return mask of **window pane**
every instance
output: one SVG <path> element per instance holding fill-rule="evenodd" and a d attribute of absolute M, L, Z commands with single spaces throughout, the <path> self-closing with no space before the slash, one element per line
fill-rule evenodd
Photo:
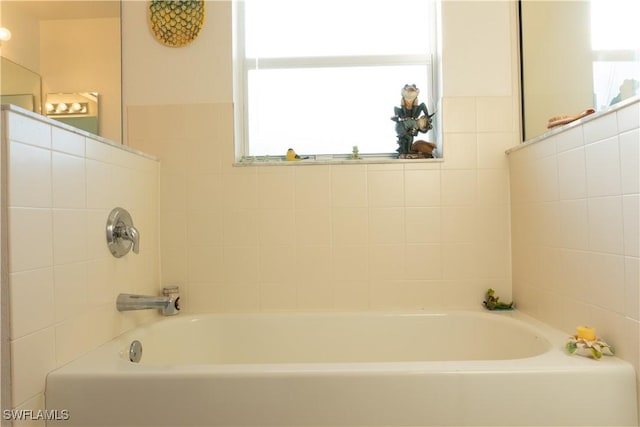
<path fill-rule="evenodd" d="M 595 106 L 599 110 L 639 94 L 640 92 L 639 82 L 637 76 L 640 76 L 640 64 L 638 61 L 634 62 L 617 62 L 611 61 L 603 62 L 595 61 L 593 64 Z"/>
<path fill-rule="evenodd" d="M 294 57 L 393 54 L 427 54 L 430 49 L 430 35 L 428 11 L 428 1 L 423 0 L 245 0 L 246 57 Z"/>
<path fill-rule="evenodd" d="M 391 153 L 397 149 L 394 121 L 390 120 L 394 113 L 394 107 L 400 104 L 400 91 L 405 84 L 415 83 L 421 91 L 419 98 L 432 114 L 433 104 L 427 81 L 427 67 L 423 65 L 408 66 L 393 66 L 334 68 L 256 70 L 248 72 L 248 114 L 250 149 L 249 155 L 284 155 L 290 146 L 300 154 L 350 154 L 354 145 L 358 145 L 360 153 Z M 426 134 L 419 134 L 418 139 L 435 141 L 431 131 Z"/>

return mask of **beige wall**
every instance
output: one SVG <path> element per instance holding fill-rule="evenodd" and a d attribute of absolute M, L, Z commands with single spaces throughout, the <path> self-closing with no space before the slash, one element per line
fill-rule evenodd
<path fill-rule="evenodd" d="M 103 18 L 99 19 L 46 20 L 40 21 L 40 52 L 41 74 L 43 78 L 43 99 L 49 93 L 97 92 L 99 96 L 99 136 L 115 141 L 121 142 L 121 67 L 120 18 Z M 54 37 L 50 35 L 65 35 L 62 37 Z"/>
<path fill-rule="evenodd" d="M 3 310 L 3 324 L 10 325 L 11 393 L 12 408 L 42 409 L 46 373 L 157 314 L 150 311 L 121 314 L 114 309 L 116 294 L 123 292 L 157 294 L 159 279 L 158 205 L 159 201 L 158 186 L 159 165 L 157 161 L 59 127 L 49 120 L 2 110 L 2 151 L 7 154 L 0 166 L 8 178 L 8 202 L 3 208 L 8 215 L 8 310 Z M 117 259 L 110 254 L 105 239 L 105 225 L 108 214 L 116 205 L 128 209 L 141 233 L 140 254 Z"/>
<path fill-rule="evenodd" d="M 2 1 L 0 4 L 0 22 L 12 32 L 12 39 L 8 42 L 4 42 L 0 48 L 0 52 L 4 57 L 13 61 L 39 74 L 40 72 L 40 31 L 38 19 L 26 12 L 17 6 L 18 1 Z"/>
<path fill-rule="evenodd" d="M 445 162 L 404 164 L 272 167 L 234 167 L 231 36 L 231 11 L 230 2 L 207 2 L 207 22 L 199 39 L 183 49 L 168 48 L 155 41 L 144 26 L 145 8 L 134 2 L 124 4 L 124 73 L 128 144 L 161 158 L 162 283 L 182 283 L 185 309 L 192 312 L 260 310 L 343 310 L 406 309 L 480 306 L 487 287 L 494 287 L 507 300 L 511 293 L 508 175 L 504 150 L 518 142 L 514 3 L 498 2 L 445 2 L 442 9 L 444 92 L 442 100 Z M 473 63 L 469 62 L 468 52 L 486 52 L 472 55 Z M 475 29 L 473 38 L 464 29 Z"/>
<path fill-rule="evenodd" d="M 575 332 L 575 327 L 584 324 L 595 326 L 598 335 L 615 347 L 618 356 L 632 363 L 640 374 L 640 227 L 639 127 L 640 105 L 637 101 L 626 108 L 602 116 L 512 152 L 509 157 L 511 175 L 513 290 L 519 309 L 570 334 Z"/>

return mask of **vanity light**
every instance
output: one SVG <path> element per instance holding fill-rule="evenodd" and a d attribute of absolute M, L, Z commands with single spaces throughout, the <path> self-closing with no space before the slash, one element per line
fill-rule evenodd
<path fill-rule="evenodd" d="M 2 41 L 6 41 L 10 40 L 12 35 L 10 30 L 4 27 L 0 27 L 0 42 Z"/>
<path fill-rule="evenodd" d="M 80 115 L 85 115 L 89 114 L 89 104 L 85 102 L 77 102 L 67 103 L 63 102 L 57 103 L 48 102 L 45 104 L 46 114 L 49 116 L 65 116 Z"/>

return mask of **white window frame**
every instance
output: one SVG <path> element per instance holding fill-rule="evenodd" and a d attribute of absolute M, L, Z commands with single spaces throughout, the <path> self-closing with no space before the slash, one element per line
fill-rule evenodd
<path fill-rule="evenodd" d="M 426 67 L 428 87 L 422 92 L 427 94 L 429 101 L 426 105 L 432 105 L 435 110 L 429 113 L 436 113 L 433 122 L 433 130 L 429 132 L 434 136 L 437 147 L 437 157 L 442 157 L 440 115 L 440 91 L 438 67 L 436 62 L 438 42 L 437 17 L 438 7 L 437 0 L 425 0 L 431 3 L 431 10 L 428 17 L 428 28 L 432 29 L 430 50 L 431 54 L 419 55 L 372 55 L 350 56 L 295 57 L 287 58 L 247 58 L 245 54 L 244 1 L 233 1 L 233 33 L 234 95 L 235 145 L 235 157 L 236 161 L 246 158 L 250 152 L 248 122 L 248 95 L 247 91 L 249 71 L 259 69 L 264 70 L 275 69 L 312 68 L 327 67 L 331 68 L 363 66 L 398 65 L 422 65 Z M 394 152 L 386 153 L 361 153 L 361 159 L 395 159 L 398 154 Z M 333 154 L 331 159 L 340 160 L 347 159 L 349 155 L 341 155 Z M 270 155 L 265 157 L 275 159 L 279 157 Z M 317 156 L 325 160 L 327 156 Z"/>

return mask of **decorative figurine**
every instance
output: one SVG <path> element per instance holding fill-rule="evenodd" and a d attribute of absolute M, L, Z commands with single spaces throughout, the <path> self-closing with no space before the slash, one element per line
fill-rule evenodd
<path fill-rule="evenodd" d="M 488 310 L 509 310 L 513 309 L 513 302 L 508 303 L 500 302 L 499 297 L 495 296 L 495 292 L 493 289 L 489 288 L 486 293 L 486 299 L 483 303 Z"/>
<path fill-rule="evenodd" d="M 296 153 L 292 148 L 289 148 L 287 151 L 286 156 L 286 160 L 289 161 L 297 161 L 306 159 L 310 158 L 308 156 L 302 157 L 297 154 Z"/>
<path fill-rule="evenodd" d="M 597 360 L 601 359 L 604 354 L 610 356 L 614 354 L 613 348 L 604 341 L 596 337 L 595 330 L 596 329 L 585 326 L 579 326 L 577 329 L 577 334 L 568 338 L 566 345 L 566 349 L 569 354 L 575 354 L 587 357 L 591 357 Z"/>
<path fill-rule="evenodd" d="M 412 146 L 414 137 L 420 132 L 425 133 L 432 128 L 431 118 L 433 114 L 429 115 L 427 108 L 424 103 L 419 103 L 418 98 L 420 91 L 415 84 L 406 84 L 401 91 L 402 99 L 401 97 L 400 107 L 394 107 L 394 116 L 390 119 L 397 123 L 395 127 L 398 140 L 398 147 L 396 151 L 399 153 L 398 158 L 429 158 L 433 156 L 431 151 L 427 155 L 422 151 L 415 151 Z"/>

